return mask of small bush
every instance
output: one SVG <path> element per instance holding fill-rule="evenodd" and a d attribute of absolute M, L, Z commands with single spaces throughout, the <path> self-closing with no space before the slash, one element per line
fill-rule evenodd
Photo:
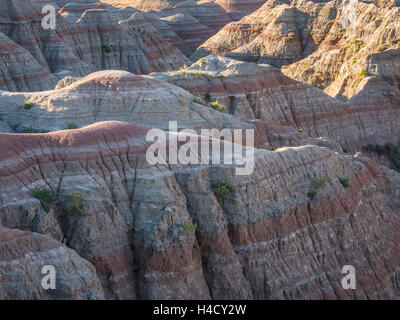
<path fill-rule="evenodd" d="M 214 189 L 214 192 L 217 197 L 223 199 L 225 199 L 234 193 L 234 189 L 231 183 L 226 181 L 222 181 L 224 182 L 220 182 Z"/>
<path fill-rule="evenodd" d="M 77 212 L 81 214 L 83 211 L 83 207 L 86 203 L 85 199 L 84 198 L 79 191 L 73 191 L 71 195 L 72 201 L 72 208 Z"/>
<path fill-rule="evenodd" d="M 34 197 L 40 201 L 43 208 L 46 212 L 48 212 L 54 203 L 56 199 L 51 189 L 38 187 L 32 190 L 32 192 L 33 197 Z"/>
<path fill-rule="evenodd" d="M 187 95 L 185 95 L 182 101 L 182 105 L 185 107 L 187 107 L 189 103 L 189 96 Z"/>
<path fill-rule="evenodd" d="M 209 106 L 214 109 L 220 112 L 226 113 L 227 111 L 226 107 L 217 101 L 215 101 L 210 103 L 209 102 Z"/>
<path fill-rule="evenodd" d="M 202 59 L 199 59 L 199 62 L 201 65 L 205 63 L 205 59 L 204 58 L 200 58 Z"/>
<path fill-rule="evenodd" d="M 326 185 L 327 181 L 328 183 L 329 178 L 327 177 L 322 177 L 316 180 L 314 180 L 314 187 L 318 190 L 323 189 Z"/>
<path fill-rule="evenodd" d="M 395 146 L 394 144 L 386 144 L 386 148 L 388 149 L 389 159 L 391 161 L 392 165 L 395 170 L 400 171 L 400 148 Z"/>
<path fill-rule="evenodd" d="M 341 183 L 344 188 L 348 188 L 350 186 L 350 182 L 348 177 L 341 177 L 343 178 L 339 178 L 340 183 Z"/>
<path fill-rule="evenodd" d="M 347 147 L 342 146 L 342 150 L 344 153 L 348 153 L 349 151 Z"/>
<path fill-rule="evenodd" d="M 360 77 L 362 78 L 368 76 L 368 72 L 364 69 L 362 69 L 359 74 Z"/>
<path fill-rule="evenodd" d="M 203 99 L 196 97 L 194 97 L 193 102 L 199 104 L 201 104 L 207 106 L 207 104 Z"/>
<path fill-rule="evenodd" d="M 315 199 L 317 195 L 317 191 L 315 190 L 310 190 L 307 194 L 308 198 L 311 200 L 315 200 Z"/>
<path fill-rule="evenodd" d="M 197 224 L 187 223 L 183 224 L 182 223 L 182 227 L 187 231 L 195 233 L 197 228 Z"/>
<path fill-rule="evenodd" d="M 112 48 L 106 45 L 103 45 L 103 49 L 106 53 L 110 53 L 114 50 Z"/>
<path fill-rule="evenodd" d="M 210 93 L 206 92 L 208 93 L 205 93 L 204 98 L 205 96 L 205 101 L 208 101 L 206 102 L 210 101 L 211 98 Z"/>
<path fill-rule="evenodd" d="M 34 104 L 34 103 L 28 100 L 26 100 L 24 104 L 24 109 L 28 110 L 32 108 Z"/>
<path fill-rule="evenodd" d="M 26 128 L 20 131 L 22 133 L 47 133 L 51 131 L 44 129 L 38 129 L 30 127 L 31 128 Z"/>
<path fill-rule="evenodd" d="M 67 125 L 68 126 L 61 130 L 69 130 L 76 129 L 79 127 L 74 123 L 70 123 Z"/>

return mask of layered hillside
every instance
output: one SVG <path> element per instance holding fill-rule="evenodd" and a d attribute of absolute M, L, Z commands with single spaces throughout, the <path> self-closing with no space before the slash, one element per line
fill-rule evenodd
<path fill-rule="evenodd" d="M 246 119 L 259 119 L 277 124 L 294 127 L 312 137 L 318 137 L 325 136 L 338 143 L 344 148 L 353 152 L 362 151 L 362 147 L 368 144 L 374 144 L 397 143 L 400 138 L 400 91 L 392 87 L 387 83 L 378 79 L 366 79 L 360 85 L 360 91 L 349 101 L 345 103 L 328 95 L 318 88 L 294 80 L 281 73 L 279 69 L 268 65 L 259 65 L 211 55 L 201 59 L 189 67 L 176 72 L 152 74 L 152 76 L 169 82 L 181 87 L 207 102 L 216 100 L 226 106 L 228 112 Z"/>
<path fill-rule="evenodd" d="M 248 121 L 252 119 L 241 119 L 199 103 L 191 93 L 169 83 L 146 76 L 135 75 L 127 72 L 114 70 L 98 72 L 83 78 L 67 77 L 58 83 L 56 90 L 42 92 L 22 93 L 0 92 L 0 116 L 3 120 L 5 132 L 30 133 L 46 132 L 70 128 L 76 128 L 107 120 L 117 120 L 154 128 L 169 130 L 169 121 L 176 121 L 178 129 L 200 129 L 204 128 L 255 129 L 255 145 L 270 149 L 275 149 L 283 145 L 290 146 L 298 146 L 311 143 L 329 145 L 335 148 L 334 143 L 323 140 L 310 138 L 305 132 L 300 132 L 292 126 L 273 122 L 268 119 L 257 121 Z"/>
<path fill-rule="evenodd" d="M 235 23 L 228 24 L 217 34 L 202 45 L 193 56 L 197 58 L 211 53 L 223 55 L 246 61 L 271 64 L 277 67 L 288 65 L 284 70 L 285 74 L 295 79 L 323 89 L 329 94 L 344 99 L 348 98 L 360 90 L 359 86 L 363 78 L 369 76 L 381 77 L 396 88 L 399 77 L 399 65 L 398 61 L 400 32 L 400 8 L 387 6 L 379 7 L 356 0 L 348 1 L 332 1 L 320 3 L 305 0 L 283 1 L 271 1 L 267 2 L 258 10 Z"/>
<path fill-rule="evenodd" d="M 377 0 L 316 1 L 304 0 L 228 0 L 206 1 L 145 0 L 121 1 L 16 0 L 0 2 L 0 299 L 400 299 L 400 56 L 400 10 L 395 1 Z M 50 3 L 57 6 L 57 29 L 43 30 L 41 6 Z M 342 267 L 350 264 L 356 269 L 356 290 L 344 290 Z M 45 290 L 42 285 L 44 265 L 56 267 L 56 290 Z M 242 136 L 232 141 L 232 130 L 241 129 Z"/>
<path fill-rule="evenodd" d="M 238 176 L 234 174 L 235 165 L 149 165 L 144 158 L 148 145 L 145 140 L 147 129 L 125 123 L 107 122 L 76 130 L 46 134 L 24 135 L 0 134 L 1 154 L 0 182 L 1 190 L 0 222 L 5 227 L 39 232 L 63 242 L 86 263 L 94 265 L 106 298 L 185 299 L 197 298 L 238 299 L 256 298 L 261 299 L 333 299 L 398 298 L 398 270 L 400 254 L 396 246 L 399 226 L 399 204 L 395 195 L 400 185 L 400 174 L 370 162 L 333 152 L 326 148 L 311 146 L 279 149 L 275 151 L 255 150 L 255 170 L 251 176 Z M 344 264 L 353 264 L 357 271 L 357 285 L 361 290 L 345 291 L 341 286 L 341 269 Z M 56 198 L 47 211 L 31 192 L 36 188 L 50 188 Z M 213 187 L 223 180 L 232 182 L 233 193 L 223 199 L 215 195 Z M 307 195 L 315 179 L 327 177 L 327 182 L 313 201 Z M 56 250 L 51 259 L 42 253 L 43 264 L 67 258 Z M 0 255 L 3 268 L 9 268 L 8 251 L 3 244 Z M 74 298 L 84 294 L 87 287 L 77 284 Z M 6 299 L 16 296 L 8 294 L 9 281 L 0 290 Z M 338 179 L 343 176 L 349 177 L 350 187 L 345 189 Z M 27 236 L 17 247 L 31 246 L 31 239 Z M 78 193 L 84 202 L 74 206 L 73 195 Z M 43 236 L 35 236 L 43 247 L 42 252 L 46 250 Z M 30 282 L 29 289 L 34 291 L 40 283 Z"/>
<path fill-rule="evenodd" d="M 22 46 L 29 54 L 19 49 L 15 50 L 15 58 L 11 56 L 15 61 L 22 60 L 18 55 L 26 56 L 21 64 L 12 64 L 6 63 L 3 67 L 0 89 L 24 91 L 50 89 L 56 85 L 56 77 L 61 78 L 66 75 L 83 76 L 97 70 L 106 69 L 121 69 L 140 74 L 175 69 L 187 61 L 186 57 L 163 38 L 155 29 L 137 30 L 134 25 L 127 23 L 121 23 L 112 11 L 103 9 L 87 9 L 76 22 L 70 22 L 61 15 L 57 15 L 57 26 L 55 30 L 44 30 L 41 25 L 42 16 L 39 4 L 29 0 L 19 0 L 6 4 L 2 2 L 0 21 L 0 32 L 6 36 L 3 46 L 7 48 Z M 32 62 L 34 74 L 24 66 L 31 63 L 32 58 L 37 61 Z M 27 82 L 30 77 L 31 81 Z"/>
<path fill-rule="evenodd" d="M 73 299 L 104 299 L 104 295 L 101 283 L 95 269 L 91 263 L 81 257 L 73 250 L 62 244 L 49 236 L 22 230 L 5 228 L 0 225 L 0 300 L 12 300 L 60 299 L 64 300 Z M 47 265 L 53 266 L 57 272 L 59 281 L 56 284 L 57 290 L 46 290 L 40 285 L 43 276 L 42 268 Z"/>

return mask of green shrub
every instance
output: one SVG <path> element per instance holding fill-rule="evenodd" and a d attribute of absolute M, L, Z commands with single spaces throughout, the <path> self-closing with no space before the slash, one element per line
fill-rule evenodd
<path fill-rule="evenodd" d="M 400 148 L 396 146 L 393 144 L 387 144 L 385 145 L 388 150 L 388 155 L 394 169 L 398 171 L 400 171 Z"/>
<path fill-rule="evenodd" d="M 342 150 L 344 153 L 348 153 L 349 151 L 347 147 L 342 146 Z"/>
<path fill-rule="evenodd" d="M 315 199 L 317 195 L 317 191 L 315 190 L 310 190 L 307 194 L 307 195 L 310 200 L 314 200 Z"/>
<path fill-rule="evenodd" d="M 10 128 L 15 132 L 17 131 L 17 129 L 20 125 L 20 123 L 15 124 L 11 125 L 10 124 Z"/>
<path fill-rule="evenodd" d="M 327 181 L 328 183 L 329 178 L 327 177 L 322 177 L 313 181 L 314 183 L 314 187 L 318 190 L 323 189 L 326 185 Z"/>
<path fill-rule="evenodd" d="M 31 191 L 33 196 L 34 197 L 40 201 L 43 208 L 47 213 L 56 200 L 56 199 L 51 189 L 37 187 Z"/>
<path fill-rule="evenodd" d="M 28 100 L 26 100 L 24 104 L 24 109 L 28 110 L 32 108 L 34 104 L 34 103 Z"/>
<path fill-rule="evenodd" d="M 202 59 L 199 59 L 199 62 L 201 65 L 205 63 L 205 59 L 204 58 L 200 58 Z"/>
<path fill-rule="evenodd" d="M 187 95 L 185 95 L 183 99 L 182 104 L 184 107 L 187 107 L 189 103 L 189 96 Z"/>
<path fill-rule="evenodd" d="M 106 45 L 103 45 L 103 49 L 106 53 L 110 53 L 114 50 L 112 48 Z"/>
<path fill-rule="evenodd" d="M 365 151 L 374 152 L 380 155 L 387 155 L 392 165 L 393 169 L 400 171 L 400 148 L 395 145 L 391 143 L 390 143 L 383 145 L 373 144 L 369 144 L 363 148 L 367 149 Z"/>
<path fill-rule="evenodd" d="M 195 233 L 197 228 L 197 224 L 187 223 L 183 224 L 182 223 L 182 227 L 187 231 Z"/>
<path fill-rule="evenodd" d="M 79 127 L 74 123 L 70 123 L 67 125 L 68 126 L 61 130 L 67 130 L 76 129 Z"/>
<path fill-rule="evenodd" d="M 44 129 L 38 129 L 30 127 L 31 128 L 26 128 L 21 131 L 21 133 L 47 133 L 51 131 Z"/>
<path fill-rule="evenodd" d="M 72 203 L 72 207 L 76 212 L 81 213 L 83 212 L 83 207 L 86 203 L 85 199 L 79 191 L 73 191 L 71 195 Z"/>
<path fill-rule="evenodd" d="M 207 106 L 207 103 L 202 99 L 195 96 L 193 100 L 194 103 L 201 104 Z"/>
<path fill-rule="evenodd" d="M 341 177 L 343 178 L 339 178 L 340 183 L 341 183 L 344 188 L 348 188 L 350 186 L 350 182 L 348 177 Z"/>
<path fill-rule="evenodd" d="M 214 192 L 217 197 L 223 199 L 225 199 L 234 193 L 234 189 L 231 183 L 227 181 L 222 181 L 214 188 Z"/>
<path fill-rule="evenodd" d="M 220 112 L 226 113 L 227 111 L 226 107 L 217 101 L 215 101 L 210 103 L 209 102 L 209 106 L 214 109 Z"/>
<path fill-rule="evenodd" d="M 210 101 L 211 98 L 210 93 L 206 92 L 208 93 L 205 93 L 204 98 L 205 96 L 205 101 L 208 101 L 206 102 Z"/>
<path fill-rule="evenodd" d="M 360 77 L 362 78 L 368 76 L 368 72 L 366 70 L 362 69 L 359 74 Z"/>

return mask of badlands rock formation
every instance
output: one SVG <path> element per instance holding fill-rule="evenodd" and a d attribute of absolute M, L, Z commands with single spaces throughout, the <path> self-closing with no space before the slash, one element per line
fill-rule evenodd
<path fill-rule="evenodd" d="M 24 91 L 40 90 L 54 88 L 59 78 L 69 75 L 76 76 L 83 76 L 100 69 L 121 69 L 140 74 L 174 69 L 186 62 L 186 58 L 178 49 L 173 47 L 155 30 L 138 30 L 129 23 L 120 23 L 115 15 L 109 10 L 86 10 L 76 23 L 68 21 L 61 15 L 57 15 L 57 26 L 55 30 L 44 30 L 41 25 L 42 18 L 41 7 L 35 2 L 28 0 L 17 0 L 6 6 L 5 2 L 0 3 L 0 35 L 4 41 L 1 46 L 10 51 L 15 49 L 15 53 L 10 58 L 11 63 L 6 63 L 0 75 L 0 89 Z M 26 66 L 33 65 L 33 73 Z M 28 53 L 18 47 L 25 48 Z M 0 58 L 4 55 L 2 51 Z"/>
<path fill-rule="evenodd" d="M 10 229 L 0 226 L 0 300 L 11 299 L 64 299 L 103 299 L 104 297 L 102 286 L 95 269 L 91 263 L 81 257 L 73 250 L 48 236 L 16 229 Z M 42 273 L 42 268 L 47 265 L 52 265 L 58 273 L 56 284 L 57 290 L 46 290 L 40 285 L 42 278 L 48 272 Z"/>
<path fill-rule="evenodd" d="M 29 135 L 0 134 L 2 149 L 9 151 L 1 153 L 0 181 L 1 189 L 0 223 L 7 228 L 37 231 L 46 235 L 36 237 L 60 239 L 71 249 L 79 255 L 95 267 L 106 298 L 156 298 L 275 299 L 312 298 L 317 299 L 398 298 L 398 270 L 400 255 L 396 244 L 400 225 L 398 195 L 400 174 L 371 162 L 315 146 L 279 149 L 274 152 L 255 149 L 255 172 L 249 176 L 237 176 L 234 172 L 236 165 L 149 165 L 145 159 L 147 129 L 125 123 L 109 122 L 71 131 Z M 346 291 L 341 286 L 341 266 L 352 263 L 358 271 L 357 286 L 362 290 Z M 40 202 L 32 196 L 32 190 L 39 186 L 51 189 L 58 199 L 47 213 Z M 235 193 L 224 199 L 214 196 L 213 187 L 226 178 L 232 182 Z M 327 185 L 317 196 L 316 200 L 310 201 L 306 194 L 312 186 L 312 180 L 323 176 L 329 177 Z M 81 212 L 71 207 L 71 195 L 76 190 L 86 199 Z M 346 191 L 338 180 L 343 176 L 348 176 L 352 186 Z M 9 269 L 7 250 L 2 243 L 2 265 Z M 78 283 L 76 294 L 84 294 L 86 286 Z M 40 283 L 31 282 L 30 289 L 35 290 Z M 34 239 L 25 238 L 27 247 Z M 6 239 L 13 238 L 6 231 Z M 60 259 L 56 250 L 54 259 Z M 75 269 L 68 275 L 73 278 Z"/>
<path fill-rule="evenodd" d="M 19 0 L 0 2 L 0 299 L 400 299 L 400 169 L 399 8 L 389 1 L 224 0 L 212 1 L 80 1 L 53 0 L 58 9 L 56 30 L 41 29 L 41 8 L 46 1 Z M 232 143 L 228 137 L 209 136 L 200 129 L 247 129 L 254 134 L 254 145 L 243 137 Z M 341 284 L 343 265 L 353 265 L 356 270 L 356 290 L 344 290 Z M 56 291 L 42 288 L 43 267 L 47 265 L 56 267 Z M 158 129 L 157 142 L 168 146 L 164 154 L 162 145 L 156 151 L 149 130 Z M 239 175 L 245 155 L 249 172 Z M 116 9 L 110 2 L 137 6 Z M 359 17 L 354 21 L 347 11 L 353 8 Z M 176 152 L 187 161 L 174 162 Z M 219 163 L 211 153 L 220 150 Z M 178 128 L 168 133 L 172 121 Z M 149 153 L 161 161 L 150 162 Z M 196 50 L 193 63 L 187 58 Z"/>
<path fill-rule="evenodd" d="M 259 119 L 281 125 L 294 127 L 305 132 L 312 137 L 328 137 L 350 151 L 362 151 L 362 145 L 392 142 L 397 143 L 400 136 L 400 92 L 392 87 L 388 83 L 374 79 L 365 80 L 361 85 L 363 88 L 351 100 L 346 103 L 331 97 L 318 88 L 291 79 L 281 73 L 279 69 L 268 65 L 258 65 L 211 55 L 200 60 L 189 67 L 176 72 L 152 74 L 152 76 L 169 82 L 181 87 L 204 100 L 216 100 L 227 106 L 228 112 L 246 119 Z M 374 120 L 379 116 L 379 121 Z"/>
<path fill-rule="evenodd" d="M 345 99 L 350 97 L 357 91 L 362 79 L 368 75 L 381 77 L 398 88 L 399 71 L 400 7 L 379 7 L 356 0 L 348 1 L 333 1 L 318 3 L 306 0 L 281 1 L 269 0 L 258 10 L 239 21 L 227 25 L 217 34 L 202 45 L 193 56 L 197 58 L 211 53 L 225 55 L 241 60 L 272 64 L 277 67 L 288 65 L 284 70 L 285 74 L 297 80 L 308 83 L 323 89 L 330 95 Z"/>

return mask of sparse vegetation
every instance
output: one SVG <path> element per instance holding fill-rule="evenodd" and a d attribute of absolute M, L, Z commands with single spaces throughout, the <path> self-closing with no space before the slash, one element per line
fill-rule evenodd
<path fill-rule="evenodd" d="M 103 45 L 103 50 L 107 53 L 111 53 L 113 50 L 110 46 L 106 45 Z"/>
<path fill-rule="evenodd" d="M 32 108 L 34 104 L 34 103 L 28 100 L 26 100 L 24 104 L 24 109 L 28 110 Z"/>
<path fill-rule="evenodd" d="M 199 59 L 199 62 L 202 66 L 205 62 L 205 59 L 204 58 L 200 58 L 202 59 Z"/>
<path fill-rule="evenodd" d="M 187 107 L 189 103 L 189 96 L 187 95 L 185 95 L 183 99 L 182 104 L 184 107 Z"/>
<path fill-rule="evenodd" d="M 226 113 L 227 111 L 226 107 L 217 101 L 215 101 L 210 103 L 209 102 L 209 106 L 214 109 L 220 112 Z"/>
<path fill-rule="evenodd" d="M 206 106 L 208 105 L 204 100 L 200 98 L 195 96 L 193 100 L 194 103 L 201 104 Z"/>
<path fill-rule="evenodd" d="M 393 169 L 399 171 L 400 171 L 400 147 L 397 146 L 391 143 L 388 143 L 384 145 L 380 145 L 376 144 L 377 145 L 370 144 L 364 147 L 366 151 L 378 153 L 376 154 L 380 155 L 386 155 L 391 163 Z"/>
<path fill-rule="evenodd" d="M 83 211 L 83 207 L 86 203 L 85 199 L 79 191 L 73 191 L 71 195 L 72 203 L 72 209 L 76 212 L 81 214 Z"/>
<path fill-rule="evenodd" d="M 25 128 L 20 131 L 22 133 L 47 133 L 51 131 L 44 129 L 40 129 L 29 127 L 31 128 Z"/>
<path fill-rule="evenodd" d="M 210 93 L 206 92 L 208 93 L 205 93 L 204 98 L 205 96 L 205 101 L 208 101 L 206 102 L 210 101 L 211 98 Z"/>
<path fill-rule="evenodd" d="M 315 200 L 316 196 L 317 196 L 317 191 L 315 190 L 310 190 L 307 195 L 310 200 Z"/>
<path fill-rule="evenodd" d="M 214 192 L 217 197 L 221 199 L 225 199 L 234 193 L 234 189 L 231 182 L 226 181 L 222 181 L 214 188 Z"/>
<path fill-rule="evenodd" d="M 211 102 L 207 102 L 198 97 L 194 97 L 193 102 L 198 104 L 202 104 L 202 105 L 210 107 L 220 112 L 226 113 L 227 112 L 227 108 L 223 105 L 217 101 Z"/>
<path fill-rule="evenodd" d="M 343 177 L 339 178 L 339 180 L 340 182 L 344 188 L 348 188 L 350 185 L 350 181 L 348 177 Z"/>
<path fill-rule="evenodd" d="M 186 231 L 195 233 L 197 228 L 197 224 L 189 223 L 184 223 L 186 224 L 182 224 L 182 226 Z"/>
<path fill-rule="evenodd" d="M 40 201 L 43 208 L 48 213 L 50 209 L 54 203 L 55 203 L 56 199 L 53 192 L 50 189 L 41 187 L 37 187 L 31 191 L 33 196 L 34 197 Z"/>
<path fill-rule="evenodd" d="M 387 144 L 386 146 L 388 150 L 388 155 L 392 165 L 395 170 L 400 171 L 400 148 L 396 146 L 393 144 Z"/>
<path fill-rule="evenodd" d="M 70 123 L 63 129 L 61 130 L 69 130 L 76 129 L 79 127 L 74 123 Z"/>
<path fill-rule="evenodd" d="M 323 189 L 326 185 L 326 184 L 329 180 L 329 178 L 327 177 L 321 177 L 321 178 L 314 180 L 313 183 L 314 187 L 318 190 Z"/>
<path fill-rule="evenodd" d="M 368 76 L 368 72 L 364 69 L 362 69 L 359 73 L 360 78 L 364 78 L 364 77 Z"/>

